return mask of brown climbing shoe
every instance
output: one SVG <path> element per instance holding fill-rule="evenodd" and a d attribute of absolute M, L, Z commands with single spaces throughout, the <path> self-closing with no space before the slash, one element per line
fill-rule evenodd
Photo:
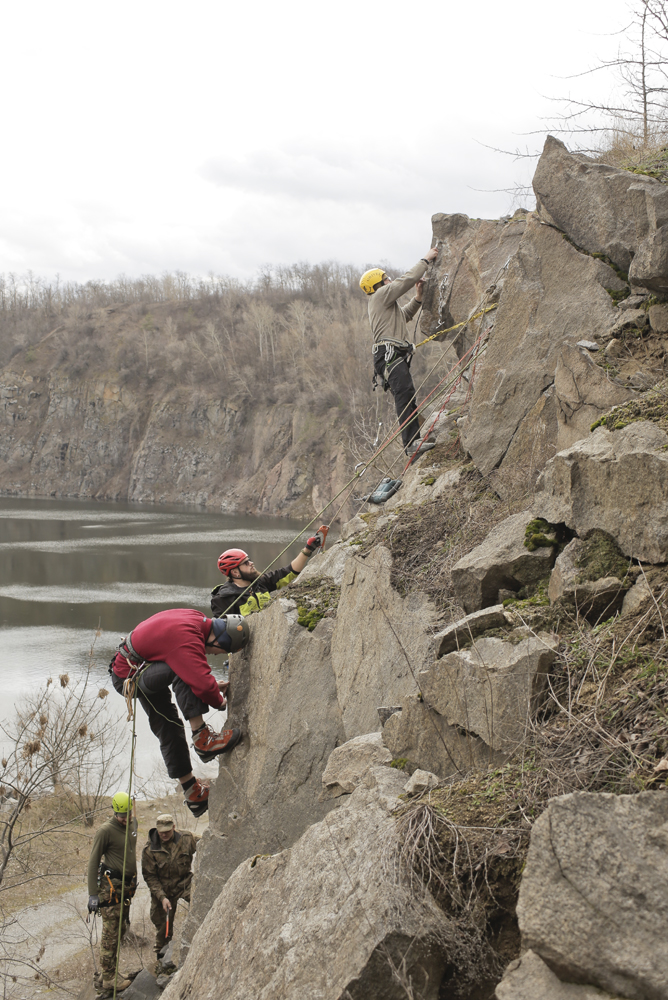
<path fill-rule="evenodd" d="M 116 982 L 114 985 L 114 978 L 108 979 L 103 979 L 102 984 L 102 989 L 113 991 L 115 984 L 117 993 L 127 989 L 131 984 L 132 980 L 119 977 L 116 977 Z"/>
<path fill-rule="evenodd" d="M 200 816 L 208 810 L 209 787 L 208 783 L 195 779 L 194 784 L 189 787 L 185 792 L 184 805 L 185 803 L 196 818 Z"/>
<path fill-rule="evenodd" d="M 239 729 L 224 730 L 218 734 L 207 725 L 201 729 L 193 735 L 193 746 L 200 759 L 204 762 L 209 762 L 217 756 L 230 750 L 241 740 L 241 733 Z"/>

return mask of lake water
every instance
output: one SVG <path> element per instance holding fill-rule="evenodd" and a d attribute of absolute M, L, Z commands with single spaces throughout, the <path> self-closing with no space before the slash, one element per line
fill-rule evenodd
<path fill-rule="evenodd" d="M 224 580 L 217 568 L 217 557 L 225 548 L 240 547 L 248 551 L 259 570 L 265 568 L 301 529 L 301 522 L 275 518 L 225 515 L 173 504 L 157 507 L 136 504 L 0 498 L 0 678 L 3 686 L 0 719 L 7 721 L 21 697 L 62 673 L 79 676 L 90 661 L 93 682 L 110 689 L 109 706 L 117 713 L 120 726 L 126 726 L 123 700 L 110 687 L 107 667 L 115 646 L 138 622 L 165 608 L 192 607 L 210 614 L 209 591 Z M 155 737 L 150 732 L 142 708 L 138 710 L 137 768 L 146 781 L 163 779 L 165 774 Z M 288 564 L 303 546 L 304 532 L 276 565 Z M 224 721 L 224 712 L 209 712 L 206 720 L 219 729 Z M 195 773 L 216 775 L 218 766 L 197 764 Z M 211 657 L 213 673 L 220 674 L 223 656 Z"/>

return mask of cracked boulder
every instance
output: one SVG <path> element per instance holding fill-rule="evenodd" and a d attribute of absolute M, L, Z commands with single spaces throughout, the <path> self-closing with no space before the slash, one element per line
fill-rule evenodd
<path fill-rule="evenodd" d="M 475 640 L 469 647 L 455 651 L 435 661 L 429 669 L 420 673 L 418 678 L 425 703 L 446 720 L 449 725 L 480 738 L 489 747 L 497 751 L 509 752 L 526 736 L 527 726 L 544 698 L 548 673 L 555 660 L 559 642 L 558 637 L 549 633 L 530 634 L 528 630 L 518 629 L 506 639 L 484 636 Z"/>
<path fill-rule="evenodd" d="M 604 254 L 626 273 L 644 237 L 668 222 L 668 189 L 660 182 L 600 162 L 580 153 L 571 153 L 560 140 L 548 135 L 533 180 L 539 217 L 566 233 L 575 244 L 590 253 Z"/>
<path fill-rule="evenodd" d="M 308 828 L 292 847 L 270 857 L 243 861 L 232 874 L 199 931 L 177 981 L 165 990 L 164 1000 L 180 1000 L 184 997 L 223 997 L 227 1000 L 305 1000 L 397 1000 L 414 995 L 430 1000 L 437 1000 L 447 956 L 441 942 L 448 932 L 447 920 L 428 892 L 419 897 L 404 890 L 382 872 L 397 847 L 397 826 L 393 813 L 400 804 L 406 776 L 393 768 L 372 768 L 340 808 Z"/>
<path fill-rule="evenodd" d="M 391 716 L 383 728 L 382 737 L 395 762 L 401 762 L 411 774 L 418 769 L 430 772 L 441 778 L 466 775 L 475 770 L 484 770 L 505 760 L 505 756 L 489 747 L 481 738 L 463 728 L 450 725 L 446 718 L 429 705 L 418 695 L 412 695 L 404 700 L 402 711 Z"/>
<path fill-rule="evenodd" d="M 198 846 L 191 906 L 182 931 L 182 948 L 188 948 L 195 933 L 229 876 L 243 859 L 256 854 L 273 853 L 290 846 L 310 824 L 321 819 L 335 804 L 333 800 L 321 800 L 322 776 L 331 752 L 345 740 L 331 660 L 332 619 L 323 619 L 312 632 L 298 624 L 295 603 L 280 598 L 251 619 L 252 635 L 248 648 L 231 657 L 228 726 L 241 728 L 245 738 L 234 750 L 220 758 L 220 770 L 209 798 L 209 825 Z"/>
<path fill-rule="evenodd" d="M 331 752 L 322 779 L 324 794 L 332 798 L 351 793 L 360 783 L 365 773 L 373 766 L 389 765 L 393 758 L 383 743 L 381 733 L 375 732 L 353 738 Z"/>
<path fill-rule="evenodd" d="M 621 610 L 627 592 L 633 582 L 629 576 L 629 560 L 624 558 L 614 540 L 604 532 L 595 529 L 586 539 L 574 538 L 558 556 L 549 581 L 548 594 L 551 603 L 559 602 L 571 606 L 580 614 L 592 621 L 596 621 L 609 618 Z"/>
<path fill-rule="evenodd" d="M 556 657 L 559 637 L 546 633 L 531 635 L 516 631 L 509 641 L 494 637 L 480 637 L 468 646 L 450 653 L 435 661 L 417 676 L 421 694 L 405 699 L 401 712 L 389 718 L 383 729 L 383 740 L 395 760 L 404 762 L 408 768 L 430 771 L 442 778 L 465 774 L 502 763 L 525 735 L 528 723 L 544 697 L 547 675 Z"/>
<path fill-rule="evenodd" d="M 558 453 L 547 465 L 538 482 L 534 512 L 552 523 L 564 523 L 582 538 L 596 528 L 609 533 L 626 556 L 653 563 L 668 562 L 668 434 L 651 421 L 639 421 L 614 432 L 600 426 L 587 438 Z"/>
<path fill-rule="evenodd" d="M 595 363 L 587 352 L 571 345 L 563 345 L 555 373 L 555 393 L 558 423 L 557 448 L 561 450 L 588 436 L 592 424 L 616 405 L 620 405 L 633 397 L 634 393 L 628 389 L 615 385 L 600 366 Z"/>
<path fill-rule="evenodd" d="M 559 427 L 554 384 L 556 371 L 563 347 L 608 334 L 618 312 L 607 290 L 627 288 L 610 266 L 575 249 L 559 232 L 530 215 L 517 253 L 509 262 L 494 325 L 489 336 L 484 365 L 475 378 L 469 414 L 461 423 L 462 444 L 483 476 L 499 466 L 538 472 L 556 452 Z"/>
<path fill-rule="evenodd" d="M 554 798 L 534 825 L 517 908 L 523 948 L 534 951 L 562 982 L 588 984 L 630 1000 L 666 1000 L 668 996 L 668 967 L 665 934 L 668 918 L 668 795 L 655 791 L 629 795 L 578 792 Z M 515 994 L 501 994 L 502 1000 L 510 1000 Z"/>
<path fill-rule="evenodd" d="M 468 614 L 497 604 L 499 591 L 503 589 L 517 592 L 524 586 L 535 584 L 550 574 L 556 555 L 556 548 L 539 546 L 532 552 L 525 545 L 527 527 L 532 519 L 530 513 L 524 512 L 507 518 L 492 529 L 484 541 L 456 563 L 452 570 L 452 581 L 457 597 Z"/>

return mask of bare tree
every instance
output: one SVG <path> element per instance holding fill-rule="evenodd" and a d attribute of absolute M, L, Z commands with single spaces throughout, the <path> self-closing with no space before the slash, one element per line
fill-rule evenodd
<path fill-rule="evenodd" d="M 552 122 L 549 130 L 579 137 L 600 135 L 606 145 L 621 140 L 631 145 L 647 146 L 654 140 L 665 140 L 668 134 L 668 71 L 667 54 L 668 32 L 668 13 L 666 0 L 634 0 L 630 5 L 631 22 L 623 30 L 624 42 L 613 59 L 600 59 L 597 65 L 571 78 L 581 78 L 612 70 L 617 79 L 618 86 L 614 98 L 608 102 L 579 97 L 556 98 L 567 107 Z"/>
<path fill-rule="evenodd" d="M 17 707 L 14 719 L 0 728 L 8 749 L 1 762 L 0 779 L 0 892 L 45 876 L 70 874 L 59 869 L 58 852 L 49 838 L 83 821 L 90 826 L 104 796 L 119 779 L 122 767 L 120 758 L 126 735 L 106 706 L 106 689 L 98 689 L 89 669 L 80 680 L 72 680 L 62 673 L 55 684 L 50 678 L 37 692 L 26 697 Z M 39 851 L 33 850 L 38 840 L 42 843 Z"/>

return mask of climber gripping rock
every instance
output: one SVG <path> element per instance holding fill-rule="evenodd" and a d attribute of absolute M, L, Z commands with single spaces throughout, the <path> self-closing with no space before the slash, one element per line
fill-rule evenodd
<path fill-rule="evenodd" d="M 262 610 L 271 599 L 270 593 L 286 586 L 295 579 L 305 566 L 310 558 L 324 543 L 319 533 L 308 538 L 303 549 L 288 566 L 261 574 L 257 570 L 246 552 L 240 549 L 229 549 L 222 553 L 218 560 L 218 567 L 223 574 L 227 575 L 227 582 L 214 588 L 211 595 L 211 607 L 214 614 L 239 614 L 243 616 Z"/>
<path fill-rule="evenodd" d="M 403 424 L 402 435 L 404 449 L 409 456 L 420 454 L 434 447 L 434 442 L 429 440 L 420 441 L 420 429 L 416 405 L 415 390 L 410 370 L 414 345 L 409 342 L 407 324 L 417 313 L 421 303 L 424 284 L 422 280 L 428 265 L 436 258 L 438 251 L 433 247 L 421 260 L 402 276 L 393 280 L 381 268 L 373 268 L 362 275 L 359 285 L 369 298 L 368 313 L 373 336 L 374 386 L 380 377 L 383 389 L 392 391 L 399 424 Z M 400 306 L 397 300 L 415 285 L 416 294 L 406 306 Z"/>
<path fill-rule="evenodd" d="M 214 678 L 206 658 L 207 653 L 216 654 L 233 652 L 245 647 L 249 638 L 248 624 L 237 614 L 213 620 L 190 608 L 162 611 L 142 622 L 122 641 L 110 665 L 109 670 L 115 690 L 124 695 L 130 704 L 135 695 L 147 714 L 152 732 L 158 737 L 161 751 L 169 776 L 179 780 L 185 794 L 185 802 L 196 817 L 208 809 L 209 787 L 194 776 L 184 726 L 171 695 L 172 690 L 179 708 L 192 729 L 192 746 L 201 760 L 207 762 L 232 749 L 242 739 L 240 730 L 232 729 L 216 732 L 204 722 L 203 715 L 211 708 L 225 708 L 227 684 Z"/>

